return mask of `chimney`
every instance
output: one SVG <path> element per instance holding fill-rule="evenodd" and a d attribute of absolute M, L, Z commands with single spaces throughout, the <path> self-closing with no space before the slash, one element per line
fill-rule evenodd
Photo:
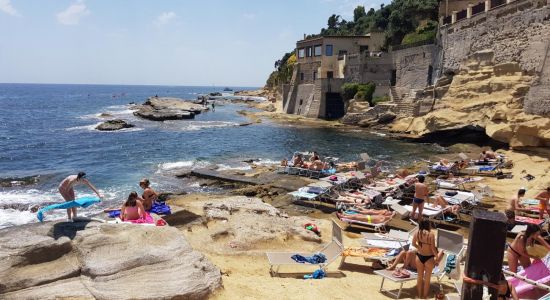
<path fill-rule="evenodd" d="M 304 32 L 303 37 L 304 41 L 306 38 L 306 34 Z"/>

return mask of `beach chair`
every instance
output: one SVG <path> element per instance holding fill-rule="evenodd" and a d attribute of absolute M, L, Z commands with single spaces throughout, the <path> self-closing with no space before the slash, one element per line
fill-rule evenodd
<path fill-rule="evenodd" d="M 342 229 L 333 220 L 332 225 L 332 237 L 331 242 L 326 245 L 317 252 L 324 254 L 327 259 L 324 263 L 319 264 L 299 263 L 293 260 L 291 257 L 296 254 L 304 256 L 312 256 L 317 253 L 289 252 L 265 252 L 270 266 L 270 272 L 271 276 L 279 276 L 279 268 L 286 265 L 291 266 L 316 266 L 322 269 L 326 272 L 326 267 L 336 260 L 342 254 L 343 250 Z"/>
<path fill-rule="evenodd" d="M 408 232 L 407 231 L 393 230 L 390 229 L 387 234 L 364 232 L 361 233 L 362 237 L 361 244 L 362 247 L 373 248 L 379 248 L 394 249 L 403 247 L 409 243 L 409 238 L 412 232 L 416 231 L 416 228 Z"/>

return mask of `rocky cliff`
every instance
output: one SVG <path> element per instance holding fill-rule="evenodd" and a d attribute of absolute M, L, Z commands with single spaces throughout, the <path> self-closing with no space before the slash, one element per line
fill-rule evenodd
<path fill-rule="evenodd" d="M 487 135 L 496 140 L 509 144 L 513 147 L 519 147 L 532 146 L 537 147 L 550 145 L 550 119 L 536 115 L 526 114 L 523 109 L 524 101 L 530 87 L 533 77 L 522 71 L 518 63 L 494 63 L 494 53 L 490 51 L 479 51 L 467 58 L 453 79 L 447 92 L 442 99 L 437 101 L 433 111 L 419 118 L 408 118 L 400 119 L 391 126 L 392 131 L 409 133 L 416 135 L 423 135 L 434 132 L 464 128 L 468 127 L 484 130 Z"/>

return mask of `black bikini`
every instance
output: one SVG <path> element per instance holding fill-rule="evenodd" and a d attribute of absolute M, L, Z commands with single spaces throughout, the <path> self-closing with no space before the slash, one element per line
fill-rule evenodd
<path fill-rule="evenodd" d="M 417 252 L 416 254 L 421 263 L 424 264 L 428 261 L 433 258 L 435 258 L 435 255 L 430 255 L 428 256 L 422 255 Z M 420 236 L 418 233 L 418 242 L 420 245 L 423 244 L 420 240 Z M 424 243 L 425 244 L 429 245 L 428 243 Z"/>

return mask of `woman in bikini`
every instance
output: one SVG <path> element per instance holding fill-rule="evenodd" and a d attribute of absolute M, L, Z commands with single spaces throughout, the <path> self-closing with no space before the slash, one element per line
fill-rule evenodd
<path fill-rule="evenodd" d="M 144 190 L 142 196 L 143 206 L 147 212 L 148 211 L 152 208 L 153 203 L 157 200 L 158 200 L 158 195 L 150 186 L 150 182 L 147 178 L 143 178 L 139 183 L 140 187 Z"/>
<path fill-rule="evenodd" d="M 137 193 L 135 191 L 130 193 L 127 199 L 122 206 L 120 210 L 121 212 L 120 217 L 122 221 L 137 220 L 141 218 L 145 219 L 146 215 L 145 214 L 145 210 L 140 200 Z"/>
<path fill-rule="evenodd" d="M 86 173 L 80 172 L 76 175 L 71 175 L 65 178 L 60 184 L 58 188 L 60 194 L 61 194 L 65 201 L 72 201 L 76 199 L 75 195 L 74 186 L 76 185 L 83 184 L 87 186 L 102 200 L 103 197 L 99 192 L 86 178 Z M 77 217 L 77 211 L 76 207 L 67 209 L 68 220 Z"/>
<path fill-rule="evenodd" d="M 432 271 L 436 265 L 436 258 L 438 254 L 438 250 L 435 246 L 435 238 L 434 234 L 431 230 L 431 223 L 427 220 L 420 220 L 417 233 L 414 235 L 412 243 L 417 250 L 416 257 L 416 265 L 418 274 L 417 283 L 417 289 L 418 297 L 426 299 L 428 297 Z"/>
<path fill-rule="evenodd" d="M 517 272 L 518 264 L 525 268 L 531 265 L 531 258 L 536 258 L 529 255 L 527 251 L 527 246 L 533 246 L 536 240 L 549 250 L 550 250 L 550 245 L 540 236 L 541 230 L 539 226 L 532 224 L 528 224 L 526 230 L 518 234 L 514 240 L 509 246 L 507 252 L 508 264 L 511 272 Z"/>

